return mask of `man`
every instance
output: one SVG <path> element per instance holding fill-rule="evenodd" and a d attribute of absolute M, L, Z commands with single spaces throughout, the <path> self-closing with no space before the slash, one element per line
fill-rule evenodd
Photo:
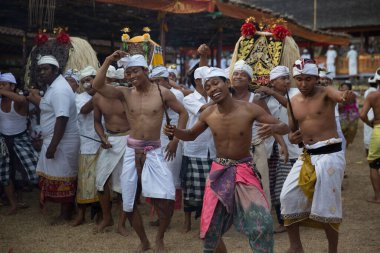
<path fill-rule="evenodd" d="M 93 96 L 94 116 L 94 124 L 95 130 L 101 141 L 101 147 L 99 151 L 99 155 L 96 166 L 96 185 L 101 206 L 103 219 L 93 232 L 103 232 L 106 227 L 113 225 L 111 210 L 111 190 L 116 193 L 120 202 L 122 202 L 121 194 L 122 190 L 120 178 L 122 172 L 124 155 L 127 145 L 127 137 L 129 133 L 130 127 L 123 105 L 120 100 L 109 99 L 97 93 Z M 125 226 L 126 219 L 126 215 L 123 211 L 121 203 L 119 218 L 117 228 L 117 232 L 125 237 L 128 234 Z M 106 85 L 111 85 L 112 80 L 108 79 Z M 107 73 L 109 74 L 109 67 Z"/>
<path fill-rule="evenodd" d="M 357 76 L 358 72 L 357 65 L 358 58 L 358 54 L 356 50 L 354 45 L 352 45 L 351 44 L 350 49 L 347 53 L 346 57 L 348 60 L 348 66 L 350 79 L 351 79 Z"/>
<path fill-rule="evenodd" d="M 329 45 L 328 49 L 326 53 L 326 63 L 327 71 L 330 72 L 332 77 L 335 78 L 336 72 L 335 62 L 336 60 L 337 54 L 336 50 L 335 50 L 333 45 Z M 309 58 L 302 58 L 305 59 L 311 59 Z"/>
<path fill-rule="evenodd" d="M 64 76 L 67 82 L 68 82 L 74 93 L 77 92 L 77 91 L 79 87 L 79 72 L 77 70 L 69 69 L 69 71 L 68 69 L 64 75 Z"/>
<path fill-rule="evenodd" d="M 43 209 L 45 201 L 49 201 L 61 203 L 61 212 L 57 219 L 52 222 L 52 224 L 59 223 L 70 219 L 75 198 L 77 180 L 78 164 L 80 141 L 77 123 L 77 114 L 75 102 L 75 96 L 69 84 L 59 72 L 59 64 L 54 56 L 48 55 L 40 58 L 38 62 L 38 74 L 42 84 L 48 86 L 43 98 L 39 97 L 36 93 L 31 92 L 29 99 L 41 109 L 40 122 L 42 130 L 43 143 L 37 167 L 37 173 L 40 177 L 39 185 L 41 190 L 40 199 L 40 204 Z"/>
<path fill-rule="evenodd" d="M 195 218 L 199 217 L 201 213 L 203 202 L 205 184 L 211 165 L 212 161 L 215 157 L 215 148 L 214 143 L 212 140 L 212 133 L 210 129 L 207 129 L 194 140 L 190 141 L 184 143 L 184 152 L 181 176 L 182 186 L 184 198 L 184 208 L 185 216 L 184 231 L 185 233 L 191 230 L 191 214 L 195 211 Z M 201 112 L 214 103 L 211 101 L 203 87 L 202 83 L 208 70 L 207 66 L 198 67 L 194 72 L 194 83 L 195 89 L 193 93 L 184 97 L 184 105 L 189 115 L 189 119 L 187 123 L 187 128 L 191 128 L 197 122 Z"/>
<path fill-rule="evenodd" d="M 367 157 L 368 155 L 368 153 L 369 145 L 373 129 L 373 128 L 366 124 L 364 124 L 363 133 L 364 144 L 366 155 Z M 368 88 L 365 92 L 364 95 L 364 99 L 371 93 L 377 91 L 377 86 L 378 86 L 376 82 L 375 76 L 368 78 L 368 83 L 369 87 Z M 368 119 L 369 121 L 373 120 L 374 115 L 372 109 L 370 109 L 367 114 Z"/>
<path fill-rule="evenodd" d="M 126 53 L 122 51 L 115 51 L 112 55 L 108 56 L 99 70 L 94 82 L 94 88 L 102 95 L 109 98 L 121 100 L 132 130 L 128 138 L 128 147 L 125 153 L 123 171 L 121 176 L 123 201 L 123 208 L 140 239 L 141 243 L 137 251 L 142 253 L 151 247 L 145 233 L 140 214 L 137 208 L 135 199 L 139 198 L 138 185 L 141 179 L 143 196 L 152 198 L 153 204 L 158 213 L 159 221 L 159 226 L 156 238 L 156 252 L 165 252 L 163 237 L 172 217 L 175 194 L 175 188 L 172 174 L 165 162 L 160 145 L 160 133 L 165 105 L 179 114 L 178 126 L 184 129 L 187 119 L 187 113 L 183 107 L 169 90 L 163 87 L 159 89 L 157 85 L 150 83 L 148 76 L 148 67 L 145 57 L 139 54 L 126 57 Z M 126 75 L 133 87 L 129 88 L 123 87 L 119 89 L 111 86 L 103 85 L 107 68 L 113 61 L 117 61 L 124 66 Z"/>
<path fill-rule="evenodd" d="M 191 129 L 179 129 L 172 125 L 165 128 L 165 133 L 186 141 L 193 140 L 209 127 L 212 131 L 216 148 L 217 156 L 213 163 L 206 186 L 201 222 L 200 235 L 204 242 L 204 252 L 227 252 L 221 236 L 226 232 L 233 223 L 239 231 L 248 235 L 251 249 L 255 252 L 273 252 L 273 243 L 272 220 L 269 207 L 263 192 L 258 173 L 252 161 L 250 151 L 252 128 L 254 120 L 264 123 L 258 134 L 264 138 L 273 133 L 285 134 L 289 131 L 288 127 L 267 113 L 257 105 L 231 98 L 229 91 L 229 84 L 222 69 L 211 67 L 206 77 L 205 89 L 208 95 L 215 103 L 204 110 L 195 124 Z"/>
<path fill-rule="evenodd" d="M 73 224 L 71 225 L 76 226 L 81 225 L 85 220 L 86 206 L 97 203 L 99 201 L 95 185 L 96 174 L 95 169 L 98 156 L 97 153 L 100 146 L 94 128 L 93 102 L 92 102 L 95 91 L 92 87 L 93 80 L 96 74 L 96 70 L 91 66 L 88 66 L 80 71 L 80 77 L 79 75 L 81 89 L 84 89 L 84 93 L 76 94 L 76 102 L 78 117 L 78 124 L 81 137 L 78 177 L 78 184 L 76 198 L 78 209 L 78 215 Z"/>
<path fill-rule="evenodd" d="M 326 87 L 318 86 L 318 68 L 314 61 L 302 58 L 294 63 L 293 76 L 300 92 L 291 99 L 292 110 L 293 114 L 289 112 L 289 125 L 292 131 L 289 135 L 290 142 L 294 144 L 305 143 L 306 153 L 296 161 L 284 183 L 280 198 L 281 204 L 281 213 L 289 235 L 290 245 L 288 252 L 304 252 L 300 239 L 299 230 L 300 224 L 307 224 L 324 228 L 327 236 L 329 247 L 328 253 L 337 252 L 338 234 L 338 229 L 342 219 L 341 187 L 345 166 L 345 159 L 341 144 L 341 140 L 338 136 L 334 112 L 336 103 L 354 99 L 352 91 L 340 92 L 330 86 Z"/>
<path fill-rule="evenodd" d="M 10 209 L 7 214 L 15 214 L 18 208 L 24 208 L 28 206 L 20 200 L 18 204 L 16 191 L 21 190 L 25 183 L 37 184 L 37 178 L 35 170 L 37 163 L 37 154 L 33 148 L 27 130 L 28 101 L 26 97 L 15 92 L 16 88 L 16 80 L 12 73 L 0 73 L 0 161 L 0 183 L 4 188 L 6 194 L 10 204 Z M 17 174 L 21 175 L 21 180 L 18 181 Z"/>
<path fill-rule="evenodd" d="M 370 141 L 368 155 L 367 159 L 369 163 L 370 169 L 370 177 L 373 189 L 374 189 L 374 197 L 367 200 L 368 202 L 380 204 L 380 175 L 379 171 L 380 167 L 380 90 L 375 91 L 370 93 L 365 99 L 362 110 L 360 113 L 360 117 L 365 124 L 373 128 L 373 130 Z M 376 72 L 374 77 L 378 86 L 380 83 L 380 67 Z M 371 108 L 374 116 L 372 120 L 369 120 L 367 115 Z"/>

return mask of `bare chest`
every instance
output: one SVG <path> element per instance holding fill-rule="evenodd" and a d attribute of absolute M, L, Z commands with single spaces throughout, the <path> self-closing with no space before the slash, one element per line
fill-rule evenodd
<path fill-rule="evenodd" d="M 293 106 L 293 111 L 296 119 L 302 121 L 308 119 L 316 119 L 321 118 L 326 116 L 324 115 L 331 113 L 332 111 L 332 103 L 328 103 L 327 99 L 321 98 L 317 98 L 319 99 L 308 100 L 306 99 L 298 101 Z"/>
<path fill-rule="evenodd" d="M 162 117 L 163 109 L 163 103 L 160 97 L 154 96 L 138 96 L 134 95 L 136 96 L 130 96 L 130 98 L 128 101 L 128 115 L 130 115 L 133 117 L 139 116 L 158 117 Z"/>

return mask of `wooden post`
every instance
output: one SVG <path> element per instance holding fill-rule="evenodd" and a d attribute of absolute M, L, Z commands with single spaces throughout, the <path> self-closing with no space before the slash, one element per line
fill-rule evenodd
<path fill-rule="evenodd" d="M 313 23 L 313 30 L 316 30 L 317 28 L 317 0 L 314 0 L 314 8 Z"/>
<path fill-rule="evenodd" d="M 111 36 L 111 52 L 112 54 L 115 50 L 114 39 L 114 33 L 112 33 Z"/>
<path fill-rule="evenodd" d="M 224 28 L 220 27 L 218 29 L 218 36 L 217 53 L 216 57 L 217 61 L 217 67 L 221 68 L 222 51 L 222 46 L 223 46 L 222 42 L 223 38 L 223 29 Z"/>
<path fill-rule="evenodd" d="M 27 53 L 26 38 L 26 31 L 23 32 L 22 43 L 22 62 L 23 66 L 26 66 L 27 60 Z"/>
<path fill-rule="evenodd" d="M 164 62 L 165 64 L 166 47 L 165 33 L 166 17 L 166 13 L 163 13 L 160 20 L 160 43 L 162 50 L 162 54 Z"/>

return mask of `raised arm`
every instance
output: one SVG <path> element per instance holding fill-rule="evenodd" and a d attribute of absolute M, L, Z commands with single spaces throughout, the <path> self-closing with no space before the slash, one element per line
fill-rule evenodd
<path fill-rule="evenodd" d="M 26 97 L 22 95 L 20 95 L 12 91 L 4 90 L 5 89 L 0 89 L 0 96 L 4 96 L 7 97 L 17 103 L 22 104 L 27 104 L 28 101 Z"/>
<path fill-rule="evenodd" d="M 188 114 L 184 106 L 178 101 L 173 93 L 166 89 L 164 90 L 163 90 L 165 102 L 167 106 L 177 113 L 179 114 L 179 116 L 177 128 L 184 129 L 186 128 L 186 126 L 188 118 Z"/>
<path fill-rule="evenodd" d="M 337 103 L 350 102 L 354 102 L 355 100 L 356 95 L 354 94 L 352 90 L 348 90 L 343 92 L 338 90 L 331 86 L 328 86 L 324 88 L 326 91 L 327 96 L 332 100 Z"/>
<path fill-rule="evenodd" d="M 258 135 L 262 138 L 266 138 L 270 136 L 275 134 L 284 135 L 288 133 L 289 133 L 289 129 L 288 125 L 285 124 L 266 112 L 260 107 L 254 104 L 250 104 L 251 110 L 252 110 L 256 120 L 259 122 L 260 129 L 258 131 Z"/>
<path fill-rule="evenodd" d="M 123 57 L 127 55 L 127 53 L 123 51 L 119 50 L 118 50 L 109 56 L 108 55 L 102 65 L 97 72 L 96 76 L 93 82 L 93 88 L 99 92 L 99 93 L 105 97 L 123 100 L 124 98 L 122 91 L 110 85 L 105 85 L 106 73 L 108 69 L 112 62 L 120 60 Z"/>
<path fill-rule="evenodd" d="M 198 49 L 197 51 L 200 57 L 199 66 L 200 67 L 204 66 L 208 66 L 208 55 L 210 51 L 209 47 L 205 44 L 201 44 Z"/>

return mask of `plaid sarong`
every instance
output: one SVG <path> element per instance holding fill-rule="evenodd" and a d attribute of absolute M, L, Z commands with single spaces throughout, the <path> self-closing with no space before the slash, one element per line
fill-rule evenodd
<path fill-rule="evenodd" d="M 1 145 L 3 150 L 2 149 L 0 163 L 0 183 L 5 186 L 8 185 L 10 179 L 14 180 L 14 176 L 16 171 L 12 171 L 16 169 L 18 173 L 22 175 L 23 179 L 35 184 L 38 182 L 38 178 L 36 174 L 36 167 L 38 159 L 38 155 L 32 146 L 29 136 L 26 131 L 16 135 L 11 136 L 7 136 L 3 135 L 0 137 L 5 145 Z M 18 159 L 21 166 L 16 165 L 14 159 Z"/>
<path fill-rule="evenodd" d="M 270 157 L 268 160 L 269 174 L 269 179 L 270 191 L 271 199 L 273 200 L 275 196 L 275 192 L 276 176 L 276 171 L 279 164 L 279 158 L 280 158 L 278 145 L 277 142 L 274 142 L 271 156 Z"/>
<path fill-rule="evenodd" d="M 289 173 L 297 159 L 290 159 L 286 164 L 283 158 L 279 159 L 279 164 L 276 171 L 276 175 L 274 193 L 274 199 L 272 199 L 274 205 L 279 205 L 280 203 L 280 196 L 283 185 Z"/>
<path fill-rule="evenodd" d="M 210 170 L 212 162 L 212 159 L 204 158 L 198 158 L 183 156 L 182 166 L 180 175 L 181 179 L 181 185 L 183 193 L 184 199 L 184 205 L 185 211 L 199 211 L 202 206 L 204 193 L 204 189 L 206 184 L 206 180 Z"/>

